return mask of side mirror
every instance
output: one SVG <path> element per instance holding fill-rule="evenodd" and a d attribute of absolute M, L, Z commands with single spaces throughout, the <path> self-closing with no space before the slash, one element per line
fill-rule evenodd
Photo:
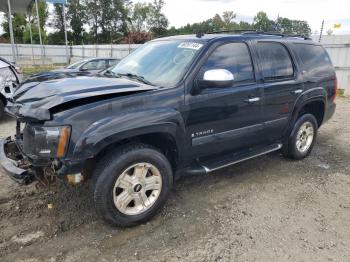
<path fill-rule="evenodd" d="M 225 69 L 211 69 L 213 70 L 209 70 L 204 73 L 203 80 L 199 80 L 197 81 L 198 87 L 202 89 L 207 88 L 219 88 L 232 87 L 234 79 L 234 78 L 233 74 L 229 71 Z"/>

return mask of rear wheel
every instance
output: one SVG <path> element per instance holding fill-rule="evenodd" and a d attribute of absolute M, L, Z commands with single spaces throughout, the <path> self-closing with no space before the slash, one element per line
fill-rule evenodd
<path fill-rule="evenodd" d="M 133 226 L 150 220 L 164 204 L 166 200 L 172 185 L 172 170 L 169 162 L 165 156 L 155 149 L 141 144 L 125 146 L 112 152 L 99 162 L 95 171 L 96 182 L 94 190 L 94 199 L 96 208 L 99 215 L 110 224 L 122 226 Z"/>
<path fill-rule="evenodd" d="M 284 145 L 283 152 L 285 156 L 295 159 L 300 159 L 304 158 L 310 154 L 314 145 L 316 139 L 318 126 L 316 118 L 311 114 L 305 114 L 301 116 L 296 122 L 286 144 Z"/>

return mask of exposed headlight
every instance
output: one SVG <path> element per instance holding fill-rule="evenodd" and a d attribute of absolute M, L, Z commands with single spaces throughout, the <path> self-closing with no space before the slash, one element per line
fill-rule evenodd
<path fill-rule="evenodd" d="M 65 156 L 68 146 L 70 134 L 71 130 L 69 126 L 50 127 L 40 126 L 33 126 L 27 125 L 23 131 L 23 150 L 25 154 L 29 157 L 34 159 L 41 158 L 61 158 Z"/>

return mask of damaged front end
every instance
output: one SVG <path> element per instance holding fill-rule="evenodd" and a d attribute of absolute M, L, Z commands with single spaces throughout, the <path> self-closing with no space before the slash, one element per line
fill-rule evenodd
<path fill-rule="evenodd" d="M 9 137 L 5 139 L 0 139 L 0 164 L 9 177 L 18 183 L 24 185 L 29 184 L 35 180 L 34 173 L 30 170 L 31 165 L 28 160 L 25 159 L 18 146 L 15 141 Z"/>
<path fill-rule="evenodd" d="M 77 177 L 70 175 L 62 174 L 63 164 L 57 159 L 64 156 L 68 146 L 70 131 L 70 126 L 52 127 L 46 127 L 38 125 L 34 125 L 26 124 L 22 131 L 21 127 L 21 123 L 17 120 L 16 132 L 15 136 L 0 140 L 0 164 L 9 177 L 21 185 L 27 185 L 37 180 L 39 186 L 49 187 L 57 183 L 59 177 L 66 178 L 69 183 L 76 184 L 83 180 L 81 174 Z"/>

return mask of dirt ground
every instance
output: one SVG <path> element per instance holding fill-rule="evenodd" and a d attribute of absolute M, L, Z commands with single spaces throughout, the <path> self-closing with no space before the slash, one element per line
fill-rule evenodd
<path fill-rule="evenodd" d="M 96 218 L 87 188 L 83 187 L 76 188 L 62 187 L 58 191 L 36 190 L 34 186 L 20 187 L 0 172 L 0 261 L 135 261 L 139 260 L 152 261 L 328 261 L 350 261 L 350 99 L 340 98 L 337 101 L 338 107 L 335 117 L 321 128 L 316 146 L 310 157 L 302 161 L 294 161 L 286 160 L 277 153 L 271 154 L 224 169 L 208 176 L 184 178 L 177 183 L 164 209 L 149 223 L 131 228 L 113 228 Z M 0 136 L 6 136 L 14 130 L 14 123 L 9 119 L 0 121 Z M 48 204 L 52 204 L 53 208 L 48 210 Z"/>

